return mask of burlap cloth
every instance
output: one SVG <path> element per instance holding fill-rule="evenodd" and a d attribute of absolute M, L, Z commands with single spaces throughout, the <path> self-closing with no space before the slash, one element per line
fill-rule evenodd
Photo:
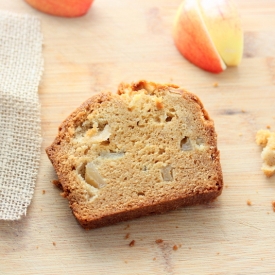
<path fill-rule="evenodd" d="M 31 201 L 33 194 L 38 172 L 40 156 L 41 138 L 40 108 L 38 94 L 38 87 L 43 67 L 42 50 L 42 37 L 40 29 L 40 21 L 36 17 L 25 15 L 20 15 L 4 12 L 0 12 L 0 219 L 7 220 L 17 220 L 27 212 L 27 208 Z"/>

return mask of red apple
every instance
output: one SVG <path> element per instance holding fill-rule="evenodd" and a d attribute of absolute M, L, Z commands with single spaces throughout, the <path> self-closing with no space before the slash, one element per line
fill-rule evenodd
<path fill-rule="evenodd" d="M 66 17 L 77 17 L 86 14 L 94 0 L 25 0 L 26 2 L 34 8 L 42 12 L 53 15 L 57 16 Z"/>
<path fill-rule="evenodd" d="M 242 58 L 243 46 L 243 33 L 241 27 L 240 18 L 237 9 L 230 0 L 184 0 L 178 10 L 174 25 L 174 38 L 175 44 L 182 55 L 186 57 L 190 62 L 203 69 L 215 73 L 219 73 L 226 69 L 227 66 L 235 66 L 239 64 Z"/>

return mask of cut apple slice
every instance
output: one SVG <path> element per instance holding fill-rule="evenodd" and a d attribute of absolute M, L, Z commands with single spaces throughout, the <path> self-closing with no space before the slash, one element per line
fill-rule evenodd
<path fill-rule="evenodd" d="M 243 32 L 241 26 L 241 22 L 240 17 L 238 13 L 237 7 L 230 1 L 220 0 L 208 1 L 210 0 L 199 0 L 201 15 L 211 38 L 215 46 L 221 57 L 227 66 L 237 66 L 240 62 L 242 58 L 243 48 Z"/>
<path fill-rule="evenodd" d="M 92 4 L 94 0 L 40 0 L 25 0 L 26 2 L 34 8 L 42 12 L 53 15 L 57 16 L 66 17 L 77 17 L 86 14 Z"/>
<path fill-rule="evenodd" d="M 243 38 L 239 16 L 236 8 L 230 1 L 222 0 L 184 0 L 178 10 L 175 20 L 173 33 L 175 44 L 182 55 L 195 65 L 207 71 L 215 73 L 219 73 L 226 69 L 226 65 L 231 66 L 238 65 L 241 60 L 243 48 Z"/>

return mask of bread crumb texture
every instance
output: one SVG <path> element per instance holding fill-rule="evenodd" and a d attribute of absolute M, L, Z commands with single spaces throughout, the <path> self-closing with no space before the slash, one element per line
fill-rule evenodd
<path fill-rule="evenodd" d="M 93 228 L 112 224 L 146 215 L 161 213 L 183 206 L 209 202 L 221 194 L 223 183 L 219 155 L 213 121 L 209 117 L 198 97 L 172 84 L 165 85 L 142 81 L 131 84 L 121 83 L 116 94 L 105 92 L 96 95 L 86 101 L 61 124 L 58 135 L 51 146 L 45 149 L 58 175 L 58 182 L 63 190 L 62 195 L 68 199 L 74 215 L 84 228 Z"/>
<path fill-rule="evenodd" d="M 214 86 L 215 88 L 219 86 L 218 82 L 214 82 L 213 84 L 213 88 Z"/>
<path fill-rule="evenodd" d="M 163 243 L 163 240 L 161 239 L 157 239 L 155 242 L 158 244 Z"/>
<path fill-rule="evenodd" d="M 256 143 L 262 147 L 263 147 L 263 149 L 261 155 L 262 161 L 263 159 L 262 169 L 264 173 L 267 177 L 271 177 L 275 172 L 275 132 L 271 132 L 270 130 L 259 130 L 256 135 Z"/>
<path fill-rule="evenodd" d="M 130 247 L 133 247 L 135 244 L 135 240 L 132 240 L 129 244 Z"/>

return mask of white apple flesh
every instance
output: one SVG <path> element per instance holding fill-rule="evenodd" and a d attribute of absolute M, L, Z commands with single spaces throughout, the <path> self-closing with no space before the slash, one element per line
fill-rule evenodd
<path fill-rule="evenodd" d="M 235 66 L 239 64 L 242 58 L 243 46 L 243 33 L 241 27 L 240 17 L 237 9 L 231 1 L 227 0 L 184 0 L 178 10 L 175 20 L 173 33 L 175 44 L 182 55 L 186 57 L 190 62 L 203 69 L 215 73 L 219 73 L 226 69 L 227 66 Z"/>

